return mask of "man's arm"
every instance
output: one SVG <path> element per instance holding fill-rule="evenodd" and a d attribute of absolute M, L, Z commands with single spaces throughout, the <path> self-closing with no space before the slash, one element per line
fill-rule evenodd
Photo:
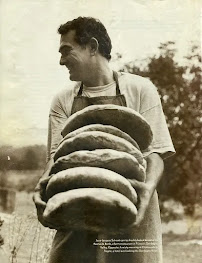
<path fill-rule="evenodd" d="M 38 183 L 35 189 L 35 192 L 33 196 L 33 200 L 35 204 L 37 209 L 37 213 L 39 221 L 45 226 L 48 226 L 46 222 L 44 222 L 43 217 L 43 213 L 46 206 L 46 187 L 48 182 L 50 178 L 49 174 L 51 169 L 54 162 L 53 158 L 55 150 L 57 149 L 58 145 L 62 138 L 61 131 L 67 118 L 63 105 L 61 103 L 61 94 L 58 93 L 53 99 L 50 110 L 49 118 L 48 135 L 47 155 L 47 159 L 48 161 L 45 167 L 43 174 Z M 63 95 L 65 95 L 64 92 L 62 94 Z"/>
<path fill-rule="evenodd" d="M 46 165 L 43 173 L 40 179 L 35 188 L 35 192 L 39 191 L 41 188 L 41 184 L 44 185 L 44 182 L 48 180 L 50 177 L 49 178 L 50 171 L 52 167 L 52 166 L 54 163 L 53 156 Z"/>
<path fill-rule="evenodd" d="M 138 196 L 138 212 L 136 220 L 135 226 L 139 226 L 139 225 L 142 221 L 144 217 L 149 204 L 155 190 L 162 176 L 164 168 L 164 164 L 163 160 L 160 156 L 160 155 L 156 153 L 153 153 L 146 157 L 147 164 L 146 177 L 146 182 L 138 182 L 137 180 L 129 179 L 128 179 L 137 192 Z"/>
<path fill-rule="evenodd" d="M 43 213 L 45 209 L 46 205 L 46 195 L 45 197 L 46 187 L 48 182 L 50 178 L 49 175 L 51 168 L 54 162 L 53 158 L 52 157 L 46 165 L 44 172 L 37 185 L 33 196 L 33 200 L 35 204 L 37 212 L 38 219 L 43 226 L 48 227 L 52 227 L 44 221 L 43 217 Z"/>

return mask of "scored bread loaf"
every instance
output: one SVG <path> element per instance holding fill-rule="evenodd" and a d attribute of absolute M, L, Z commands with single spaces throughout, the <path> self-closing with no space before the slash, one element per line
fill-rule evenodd
<path fill-rule="evenodd" d="M 69 190 L 81 188 L 104 188 L 113 190 L 118 192 L 122 194 L 135 204 L 137 201 L 137 196 L 136 192 L 127 179 L 120 175 L 112 171 L 103 168 L 93 167 L 76 167 L 61 171 L 51 177 L 47 185 L 46 190 L 46 195 L 48 199 L 54 195 L 60 192 L 64 192 Z"/>
<path fill-rule="evenodd" d="M 70 154 L 71 153 L 77 151 L 84 150 L 88 150 L 90 151 L 98 149 L 112 149 L 123 152 L 126 152 L 130 154 L 136 158 L 141 165 L 144 165 L 143 156 L 141 152 L 134 146 L 129 142 L 124 139 L 114 135 L 105 132 L 97 131 L 88 131 L 90 132 L 85 132 L 78 134 L 71 138 L 69 138 L 63 141 L 63 143 L 59 145 L 54 156 L 54 161 L 56 161 L 59 157 Z"/>
<path fill-rule="evenodd" d="M 136 220 L 137 210 L 134 204 L 127 198 L 121 194 L 115 191 L 107 189 L 101 188 L 83 188 L 81 189 L 76 189 L 67 191 L 62 193 L 58 193 L 48 200 L 46 207 L 44 211 L 43 216 L 46 222 L 49 223 L 55 227 L 55 229 L 82 230 L 86 230 L 100 232 L 114 233 L 119 232 L 123 230 L 129 226 Z"/>
<path fill-rule="evenodd" d="M 62 157 L 58 158 L 51 168 L 50 175 L 66 169 L 71 168 L 82 166 L 87 166 L 104 168 L 115 172 L 129 179 L 135 179 L 139 181 L 145 181 L 145 168 L 139 163 L 135 157 L 128 153 L 114 150 L 110 149 L 99 149 L 91 151 L 77 151 Z"/>
<path fill-rule="evenodd" d="M 152 133 L 150 126 L 142 115 L 130 108 L 126 107 L 109 104 L 103 105 L 92 105 L 85 108 L 75 113 L 69 117 L 64 128 L 62 132 L 63 138 L 67 134 L 77 129 L 90 124 L 98 124 L 111 125 L 123 131 L 131 136 L 138 144 L 141 150 L 146 149 L 150 144 L 153 138 Z"/>
<path fill-rule="evenodd" d="M 90 124 L 77 129 L 65 135 L 64 139 L 60 142 L 60 144 L 64 142 L 63 141 L 69 138 L 71 138 L 78 134 L 83 133 L 81 132 L 98 131 L 105 132 L 110 134 L 115 135 L 128 141 L 138 149 L 140 150 L 140 149 L 137 143 L 131 136 L 119 129 L 115 127 L 110 125 L 94 124 Z"/>

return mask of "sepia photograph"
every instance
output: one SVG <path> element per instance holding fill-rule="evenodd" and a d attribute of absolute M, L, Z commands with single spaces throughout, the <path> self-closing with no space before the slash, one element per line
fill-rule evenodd
<path fill-rule="evenodd" d="M 0 119 L 1 123 L 0 142 L 0 263 L 182 263 L 200 263 L 202 256 L 202 171 L 201 154 L 202 150 L 201 129 L 202 120 L 201 57 L 201 21 L 202 0 L 102 0 L 59 0 L 0 0 Z"/>

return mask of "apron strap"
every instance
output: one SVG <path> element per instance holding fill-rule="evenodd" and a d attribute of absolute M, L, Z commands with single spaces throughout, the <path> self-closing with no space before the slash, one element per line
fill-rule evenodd
<path fill-rule="evenodd" d="M 81 96 L 82 95 L 83 87 L 83 83 L 82 81 L 77 95 L 77 96 Z"/>
<path fill-rule="evenodd" d="M 116 83 L 116 95 L 120 95 L 121 94 L 119 86 L 118 75 L 119 74 L 115 71 L 113 71 L 113 77 Z M 83 83 L 82 81 L 77 95 L 77 96 L 81 96 L 82 95 L 83 87 Z"/>
<path fill-rule="evenodd" d="M 118 77 L 118 73 L 115 71 L 113 71 L 113 76 L 116 83 L 116 95 L 121 95 L 119 84 Z"/>

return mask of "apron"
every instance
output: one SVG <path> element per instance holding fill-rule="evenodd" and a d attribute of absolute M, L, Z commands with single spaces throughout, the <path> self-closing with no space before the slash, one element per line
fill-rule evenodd
<path fill-rule="evenodd" d="M 99 234 L 94 232 L 84 231 L 57 231 L 57 232 L 53 241 L 52 248 L 50 254 L 49 263 L 149 263 L 162 263 L 162 251 L 161 228 L 161 223 L 160 216 L 157 193 L 155 192 L 152 198 L 144 219 L 138 228 L 134 228 L 123 234 L 110 235 L 106 234 Z M 156 240 L 158 248 L 156 252 L 136 252 L 132 253 L 128 252 L 120 253 L 107 253 L 99 246 L 93 245 L 96 241 L 96 239 L 101 240 L 101 239 L 106 240 L 112 239 L 117 240 L 136 239 L 145 241 L 148 240 Z M 80 110 L 90 105 L 113 104 L 127 107 L 125 96 L 120 91 L 117 71 L 112 73 L 116 84 L 116 96 L 112 96 L 86 97 L 82 96 L 83 84 L 82 82 L 78 93 L 73 102 L 72 107 L 71 114 L 73 114 Z"/>

